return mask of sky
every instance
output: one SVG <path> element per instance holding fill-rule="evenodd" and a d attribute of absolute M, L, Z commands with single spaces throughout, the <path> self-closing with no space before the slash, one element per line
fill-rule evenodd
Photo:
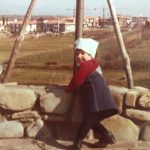
<path fill-rule="evenodd" d="M 36 0 L 36 4 L 33 10 L 33 15 L 57 15 L 72 16 L 75 8 L 76 6 L 76 0 Z M 125 15 L 136 16 L 145 16 L 150 17 L 150 0 L 113 0 L 117 13 Z M 26 12 L 28 8 L 31 1 L 32 0 L 0 0 L 0 15 L 11 14 L 24 15 Z M 84 14 L 90 16 L 103 16 L 103 7 L 105 11 L 104 12 L 105 16 L 109 16 L 109 11 L 108 7 L 107 0 L 84 0 L 84 6 L 85 10 Z"/>

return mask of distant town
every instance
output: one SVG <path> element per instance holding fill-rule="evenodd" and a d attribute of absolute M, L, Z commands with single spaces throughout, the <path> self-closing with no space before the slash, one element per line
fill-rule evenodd
<path fill-rule="evenodd" d="M 43 33 L 61 33 L 74 32 L 75 30 L 75 18 L 74 16 L 70 17 L 66 16 L 33 16 L 29 23 L 28 24 L 25 31 L 25 34 L 38 33 L 42 32 Z M 24 17 L 22 16 L 8 16 L 2 15 L 4 16 L 0 16 L 0 32 L 8 33 L 7 32 L 14 34 L 18 33 L 20 29 L 23 22 Z M 137 27 L 142 27 L 150 24 L 150 19 L 147 17 L 140 16 L 140 17 L 125 16 L 121 15 L 118 14 L 118 20 L 121 28 L 127 28 L 130 30 L 132 30 Z M 109 28 L 113 27 L 112 19 L 109 17 L 101 17 L 85 16 L 84 19 L 83 25 L 83 29 L 86 30 L 94 28 Z"/>

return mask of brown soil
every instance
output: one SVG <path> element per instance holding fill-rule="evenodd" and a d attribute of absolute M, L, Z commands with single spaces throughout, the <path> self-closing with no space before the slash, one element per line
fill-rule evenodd
<path fill-rule="evenodd" d="M 69 148 L 72 143 L 71 141 L 65 141 L 50 139 L 46 142 L 41 141 L 29 138 L 17 138 L 15 139 L 1 139 L 0 142 L 0 150 L 69 150 Z M 144 142 L 140 141 L 136 142 L 122 142 L 120 141 L 115 144 L 111 145 L 106 146 L 108 147 L 102 148 L 98 148 L 92 149 L 94 150 L 150 150 L 150 142 Z M 83 146 L 81 150 L 92 150 L 91 148 L 88 148 L 87 144 L 88 146 L 89 140 L 88 142 L 84 142 Z"/>

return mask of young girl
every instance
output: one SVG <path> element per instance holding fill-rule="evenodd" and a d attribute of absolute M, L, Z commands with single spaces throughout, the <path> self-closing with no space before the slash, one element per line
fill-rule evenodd
<path fill-rule="evenodd" d="M 101 121 L 106 118 L 111 116 L 117 114 L 118 112 L 116 105 L 113 100 L 108 87 L 107 86 L 103 78 L 102 77 L 102 73 L 101 69 L 99 65 L 95 59 L 96 51 L 99 44 L 98 42 L 92 39 L 86 38 L 80 38 L 75 42 L 76 58 L 76 59 L 78 66 L 77 70 L 71 80 L 68 86 L 67 87 L 67 91 L 70 92 L 79 92 L 80 95 L 81 93 L 83 107 L 83 111 L 84 117 L 73 145 L 72 150 L 80 150 L 80 149 L 82 145 L 82 140 L 83 140 L 90 129 L 91 128 L 95 132 L 99 134 L 101 138 L 100 138 L 99 142 L 95 143 L 92 147 L 101 147 L 102 145 L 115 143 L 115 139 L 111 132 L 106 129 L 100 122 Z"/>

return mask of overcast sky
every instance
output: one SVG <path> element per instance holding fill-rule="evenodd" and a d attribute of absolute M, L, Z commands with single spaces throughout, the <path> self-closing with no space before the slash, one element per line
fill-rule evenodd
<path fill-rule="evenodd" d="M 76 0 L 37 0 L 36 5 L 33 11 L 33 15 L 73 15 L 73 11 L 76 5 Z M 113 0 L 116 8 L 117 12 L 124 15 L 139 16 L 145 16 L 150 17 L 150 0 Z M 32 0 L 0 0 L 0 14 L 17 14 L 22 15 L 26 13 L 27 9 L 28 8 L 31 1 Z M 105 14 L 106 16 L 109 15 L 108 5 L 107 4 L 107 0 L 84 0 L 85 6 L 85 15 L 89 15 L 91 16 L 95 15 L 98 16 L 102 16 L 103 14 L 103 8 L 105 8 Z"/>

